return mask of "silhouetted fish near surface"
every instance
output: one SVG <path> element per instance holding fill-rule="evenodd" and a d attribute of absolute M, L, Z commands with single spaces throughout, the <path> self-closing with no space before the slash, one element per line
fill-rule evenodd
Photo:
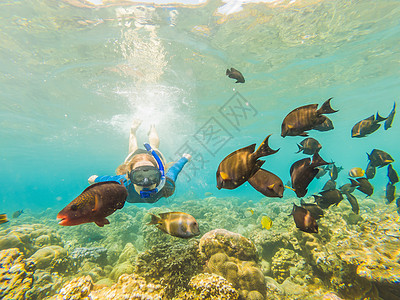
<path fill-rule="evenodd" d="M 387 175 L 391 183 L 394 184 L 398 182 L 399 182 L 399 178 L 397 173 L 393 168 L 391 164 L 389 164 L 388 167 L 388 173 Z"/>
<path fill-rule="evenodd" d="M 373 193 L 374 189 L 373 187 L 367 178 L 361 177 L 363 178 L 357 178 L 356 181 L 352 179 L 349 180 L 352 182 L 352 186 L 356 186 L 357 189 L 362 192 L 368 196 L 371 196 Z"/>
<path fill-rule="evenodd" d="M 322 190 L 326 191 L 324 190 L 331 190 L 336 189 L 336 182 L 333 180 L 331 179 L 327 181 L 322 189 Z"/>
<path fill-rule="evenodd" d="M 376 173 L 376 169 L 375 167 L 371 165 L 371 161 L 367 166 L 365 173 L 366 178 L 371 179 L 373 179 Z"/>
<path fill-rule="evenodd" d="M 0 214 L 0 224 L 3 224 L 9 222 L 9 221 L 6 214 Z"/>
<path fill-rule="evenodd" d="M 349 193 L 344 193 L 352 208 L 352 210 L 355 214 L 359 214 L 359 207 L 358 202 L 355 196 Z"/>
<path fill-rule="evenodd" d="M 325 209 L 329 208 L 332 205 L 337 205 L 343 200 L 343 196 L 341 192 L 339 190 L 335 189 L 333 190 L 323 191 L 319 193 L 322 196 L 317 195 L 313 195 L 317 204 L 322 208 Z"/>
<path fill-rule="evenodd" d="M 308 155 L 312 155 L 319 151 L 322 147 L 319 142 L 315 139 L 310 137 L 311 138 L 307 138 L 300 142 L 300 145 L 298 144 L 299 151 L 295 153 L 298 153 L 302 151 L 303 151 L 303 153 Z"/>
<path fill-rule="evenodd" d="M 152 220 L 146 225 L 156 225 L 157 228 L 166 233 L 173 236 L 183 238 L 190 238 L 195 236 L 200 235 L 199 226 L 195 218 L 189 214 L 181 212 L 169 212 L 165 213 L 160 213 L 159 216 L 150 213 Z"/>
<path fill-rule="evenodd" d="M 318 104 L 312 104 L 299 107 L 290 112 L 284 119 L 281 128 L 281 137 L 292 136 L 306 136 L 309 134 L 305 132 L 313 129 L 317 126 L 320 125 L 326 121 L 326 118 L 324 118 L 323 114 L 334 113 L 338 110 L 333 110 L 330 105 L 331 98 L 324 102 L 322 106 L 318 109 Z"/>
<path fill-rule="evenodd" d="M 276 197 L 283 198 L 284 186 L 282 180 L 274 174 L 268 171 L 263 169 L 259 169 L 253 176 L 248 179 L 248 181 L 252 187 L 267 197 Z"/>
<path fill-rule="evenodd" d="M 217 181 L 217 188 L 234 189 L 236 188 L 245 182 L 257 172 L 265 161 L 257 160 L 261 157 L 271 155 L 279 151 L 272 149 L 268 145 L 268 140 L 271 135 L 268 135 L 255 152 L 255 144 L 239 149 L 226 156 L 219 165 L 216 175 Z"/>
<path fill-rule="evenodd" d="M 395 101 L 392 109 L 389 115 L 385 121 L 384 125 L 384 129 L 386 130 L 390 128 L 391 128 L 392 123 L 396 112 L 395 109 L 396 111 L 396 104 Z"/>
<path fill-rule="evenodd" d="M 309 211 L 314 219 L 317 220 L 323 217 L 324 217 L 324 213 L 321 207 L 314 203 L 305 203 L 301 198 L 300 202 L 302 207 Z"/>
<path fill-rule="evenodd" d="M 367 152 L 368 159 L 370 160 L 370 164 L 371 166 L 380 168 L 385 166 L 395 161 L 394 160 L 387 152 L 381 150 L 375 149 L 373 149 L 370 155 Z"/>
<path fill-rule="evenodd" d="M 232 67 L 231 69 L 227 69 L 226 71 L 226 75 L 230 78 L 238 80 L 234 83 L 244 83 L 245 81 L 244 77 L 241 72 L 236 69 Z"/>
<path fill-rule="evenodd" d="M 389 204 L 394 201 L 395 197 L 396 187 L 391 183 L 389 181 L 386 187 L 386 199 L 387 199 Z"/>
<path fill-rule="evenodd" d="M 106 224 L 111 223 L 105 218 L 124 206 L 127 195 L 127 191 L 124 185 L 114 181 L 109 181 L 107 182 L 102 182 L 96 183 L 88 187 L 76 198 L 57 214 L 57 219 L 60 219 L 59 224 L 65 226 L 70 226 L 93 222 L 102 227 Z"/>
<path fill-rule="evenodd" d="M 314 178 L 319 171 L 316 167 L 329 164 L 320 157 L 318 153 L 313 154 L 312 162 L 310 158 L 303 159 L 293 163 L 290 169 L 290 172 L 292 187 L 298 197 L 303 197 L 307 192 L 307 188 L 310 183 Z"/>
<path fill-rule="evenodd" d="M 15 211 L 12 215 L 12 218 L 18 218 L 23 212 L 23 210 L 19 210 Z"/>
<path fill-rule="evenodd" d="M 380 128 L 381 124 L 378 123 L 387 119 L 382 117 L 377 113 L 375 118 L 375 114 L 365 119 L 360 121 L 353 126 L 352 131 L 352 135 L 351 133 L 352 138 L 358 138 L 365 137 L 370 134 L 374 132 Z"/>
<path fill-rule="evenodd" d="M 318 233 L 318 225 L 316 221 L 308 210 L 302 207 L 293 204 L 293 208 L 291 214 L 289 214 L 293 216 L 296 227 L 302 231 L 309 233 Z"/>
<path fill-rule="evenodd" d="M 325 120 L 320 124 L 313 127 L 315 128 L 312 129 L 319 131 L 326 131 L 333 130 L 334 128 L 333 122 L 327 117 L 323 115 L 322 114 L 321 119 Z"/>

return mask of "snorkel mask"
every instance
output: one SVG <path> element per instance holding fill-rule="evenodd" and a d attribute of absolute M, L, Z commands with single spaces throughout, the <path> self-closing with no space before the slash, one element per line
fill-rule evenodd
<path fill-rule="evenodd" d="M 158 169 L 153 166 L 141 166 L 136 168 L 129 173 L 129 177 L 132 183 L 136 185 L 142 186 L 143 188 L 140 193 L 141 198 L 149 198 L 153 194 L 157 193 L 164 187 L 166 179 L 165 176 L 164 167 L 160 158 L 157 154 L 151 147 L 148 143 L 144 143 L 145 149 L 152 154 L 158 165 Z M 156 183 L 158 185 L 153 189 L 148 188 Z"/>

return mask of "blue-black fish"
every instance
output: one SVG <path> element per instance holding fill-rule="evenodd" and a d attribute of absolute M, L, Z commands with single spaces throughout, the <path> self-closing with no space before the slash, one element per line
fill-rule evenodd
<path fill-rule="evenodd" d="M 255 150 L 255 144 L 239 149 L 226 156 L 219 165 L 216 173 L 217 185 L 218 189 L 224 188 L 225 189 L 234 189 L 243 184 L 258 171 L 264 162 L 263 160 L 257 160 L 261 157 L 270 155 L 275 153 L 279 150 L 273 150 L 268 145 L 268 140 L 271 135 L 268 135 L 258 148 L 259 149 Z"/>
<path fill-rule="evenodd" d="M 291 214 L 289 215 L 292 215 L 297 228 L 298 228 L 302 231 L 309 233 L 318 233 L 318 225 L 315 219 L 308 210 L 303 207 L 293 204 L 293 208 Z"/>
<path fill-rule="evenodd" d="M 367 153 L 368 159 L 370 160 L 370 164 L 372 167 L 376 167 L 380 168 L 385 166 L 389 164 L 394 162 L 394 159 L 386 152 L 381 150 L 375 149 L 374 148 L 370 154 Z"/>
<path fill-rule="evenodd" d="M 386 198 L 388 201 L 388 203 L 390 203 L 394 201 L 395 197 L 396 187 L 391 183 L 389 181 L 386 187 Z"/>
<path fill-rule="evenodd" d="M 391 183 L 394 184 L 398 182 L 399 182 L 399 178 L 397 172 L 393 169 L 392 164 L 389 164 L 388 167 L 388 173 L 387 175 Z"/>
<path fill-rule="evenodd" d="M 234 83 L 244 83 L 245 81 L 244 77 L 241 72 L 236 69 L 232 67 L 231 69 L 227 69 L 226 72 L 226 77 L 227 75 L 230 78 L 238 80 Z"/>
<path fill-rule="evenodd" d="M 392 110 L 389 115 L 385 121 L 384 125 L 384 129 L 386 130 L 390 128 L 391 128 L 391 127 L 393 120 L 394 117 L 396 112 L 396 104 L 395 101 L 392 109 Z"/>
<path fill-rule="evenodd" d="M 296 153 L 303 151 L 303 154 L 312 155 L 316 153 L 317 152 L 319 152 L 322 147 L 321 145 L 316 139 L 309 137 L 300 142 L 298 145 L 299 150 Z"/>
<path fill-rule="evenodd" d="M 375 118 L 375 114 L 365 119 L 360 121 L 353 126 L 351 136 L 353 138 L 358 138 L 365 137 L 379 129 L 381 125 L 380 122 L 381 122 L 387 119 L 382 117 L 377 113 Z"/>
<path fill-rule="evenodd" d="M 299 107 L 291 111 L 284 119 L 282 123 L 281 130 L 281 137 L 292 136 L 307 136 L 308 134 L 306 131 L 314 129 L 315 127 L 324 123 L 327 119 L 322 114 L 328 114 L 337 112 L 337 110 L 333 110 L 330 105 L 331 98 L 330 98 L 324 102 L 322 106 L 318 110 L 318 104 L 312 104 Z"/>
<path fill-rule="evenodd" d="M 307 188 L 311 181 L 312 181 L 319 171 L 316 167 L 329 164 L 320 157 L 318 153 L 313 154 L 312 162 L 310 158 L 305 158 L 300 160 L 293 163 L 290 169 L 291 183 L 292 189 L 296 192 L 297 197 L 301 197 L 305 196 L 307 192 Z"/>

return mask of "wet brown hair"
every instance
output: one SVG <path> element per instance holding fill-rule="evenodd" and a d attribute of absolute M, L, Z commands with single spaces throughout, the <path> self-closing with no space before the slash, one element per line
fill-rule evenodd
<path fill-rule="evenodd" d="M 117 167 L 116 172 L 117 175 L 124 175 L 130 172 L 137 163 L 144 160 L 150 161 L 154 166 L 154 167 L 158 168 L 158 166 L 157 162 L 153 156 L 145 153 L 141 153 L 143 154 L 138 154 L 133 157 L 130 161 L 124 163 Z"/>

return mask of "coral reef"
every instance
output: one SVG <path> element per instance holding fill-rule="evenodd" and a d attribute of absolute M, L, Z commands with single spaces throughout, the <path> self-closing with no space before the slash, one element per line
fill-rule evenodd
<path fill-rule="evenodd" d="M 37 269 L 47 269 L 50 271 L 64 272 L 69 266 L 69 261 L 67 251 L 63 248 L 57 245 L 53 245 L 51 246 L 47 246 L 40 249 L 35 252 L 29 259 L 35 263 Z"/>
<path fill-rule="evenodd" d="M 80 248 L 75 248 L 70 254 L 70 259 L 76 262 L 81 262 L 84 260 L 88 260 L 88 261 L 97 263 L 105 265 L 107 262 L 107 249 L 103 247 L 93 247 L 87 248 L 84 247 Z"/>
<path fill-rule="evenodd" d="M 124 274 L 118 280 L 118 282 L 110 287 L 96 287 L 93 282 L 90 276 L 87 276 L 76 278 L 65 284 L 63 286 L 59 293 L 49 299 L 56 300 L 63 300 L 67 299 L 80 300 L 94 300 L 117 299 L 124 299 L 128 300 L 139 299 L 144 299 L 159 300 L 163 299 L 164 291 L 162 286 L 149 283 L 149 284 L 142 278 L 134 274 L 130 275 Z"/>
<path fill-rule="evenodd" d="M 216 229 L 211 231 L 204 234 L 200 240 L 200 252 L 208 258 L 212 256 L 213 254 L 221 252 L 225 253 L 229 256 L 235 257 L 241 260 L 249 260 L 258 261 L 258 256 L 257 251 L 254 243 L 240 234 L 236 233 L 223 229 Z"/>
<path fill-rule="evenodd" d="M 32 287 L 33 283 L 33 275 L 34 263 L 29 263 L 24 260 L 23 255 L 17 248 L 8 249 L 0 251 L 0 298 L 12 300 L 17 299 L 25 299 L 25 293 Z"/>
<path fill-rule="evenodd" d="M 0 231 L 0 250 L 14 248 L 18 248 L 27 258 L 39 249 L 45 246 L 57 245 L 61 246 L 63 245 L 60 237 L 55 230 L 40 224 L 32 224 L 30 225 L 13 226 L 7 229 Z"/>
<path fill-rule="evenodd" d="M 189 287 L 188 291 L 183 292 L 182 291 L 180 295 L 176 297 L 176 300 L 185 300 L 208 299 L 231 300 L 235 300 L 239 298 L 239 294 L 238 293 L 227 280 L 220 276 L 213 274 L 203 273 L 192 277 L 189 283 Z"/>
<path fill-rule="evenodd" d="M 198 250 L 198 243 L 196 240 L 192 240 L 187 243 L 167 243 L 152 247 L 151 249 L 139 254 L 136 263 L 135 273 L 143 277 L 148 281 L 162 284 L 165 288 L 166 297 L 171 298 L 182 290 L 186 289 L 188 283 L 193 276 L 202 270 L 204 262 Z"/>
<path fill-rule="evenodd" d="M 289 277 L 290 275 L 290 268 L 294 267 L 297 263 L 299 261 L 299 257 L 298 256 L 293 250 L 282 248 L 276 252 L 272 259 L 272 264 L 271 269 L 273 277 L 277 280 L 278 283 L 283 283 L 285 279 Z"/>

